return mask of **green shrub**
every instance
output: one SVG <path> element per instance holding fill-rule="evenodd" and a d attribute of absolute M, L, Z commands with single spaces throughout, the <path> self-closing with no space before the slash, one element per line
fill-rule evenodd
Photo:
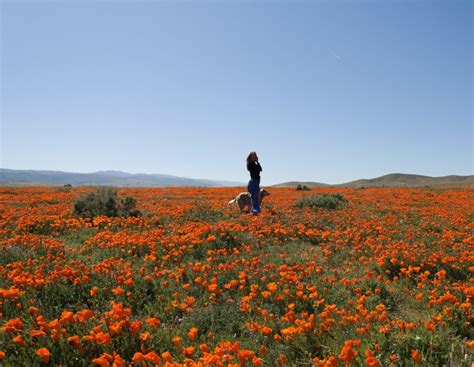
<path fill-rule="evenodd" d="M 347 201 L 342 194 L 336 193 L 338 194 L 326 194 L 316 195 L 316 194 L 304 196 L 297 201 L 296 206 L 300 208 L 307 207 L 319 207 L 333 210 L 340 208 L 343 204 L 347 203 Z"/>
<path fill-rule="evenodd" d="M 298 184 L 296 188 L 297 191 L 309 191 L 311 190 L 308 186 L 304 185 Z"/>
<path fill-rule="evenodd" d="M 116 189 L 111 187 L 100 187 L 93 191 L 89 192 L 75 200 L 74 205 L 74 210 L 76 214 L 89 218 L 93 218 L 98 216 L 119 217 L 128 217 L 132 211 L 133 213 L 136 203 L 136 198 L 129 196 L 123 197 L 118 195 Z"/>

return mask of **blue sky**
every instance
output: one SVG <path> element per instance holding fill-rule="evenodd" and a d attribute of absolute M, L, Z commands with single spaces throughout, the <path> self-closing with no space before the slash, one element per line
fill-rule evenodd
<path fill-rule="evenodd" d="M 463 1 L 168 1 L 111 2 L 105 1 L 1 1 L 1 167 L 17 169 L 43 169 L 85 172 L 109 169 L 245 182 L 249 179 L 243 161 L 250 150 L 257 151 L 263 168 L 262 186 L 295 179 L 334 183 L 398 172 L 438 176 L 452 174 L 473 175 L 473 1 Z"/>

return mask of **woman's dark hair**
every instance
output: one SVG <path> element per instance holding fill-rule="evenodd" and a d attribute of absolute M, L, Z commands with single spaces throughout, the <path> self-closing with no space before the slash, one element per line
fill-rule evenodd
<path fill-rule="evenodd" d="M 251 151 L 247 157 L 246 161 L 247 165 L 251 163 L 252 163 L 251 157 L 255 154 L 257 153 L 254 151 L 252 151 L 252 153 Z"/>

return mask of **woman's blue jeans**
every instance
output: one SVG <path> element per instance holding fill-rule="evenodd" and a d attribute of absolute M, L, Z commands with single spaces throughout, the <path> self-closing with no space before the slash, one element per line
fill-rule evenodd
<path fill-rule="evenodd" d="M 260 186 L 259 188 L 260 180 L 258 179 L 250 179 L 250 180 L 247 187 L 249 193 L 250 191 L 251 195 L 251 204 L 249 207 L 249 211 L 250 213 L 255 212 L 260 212 L 261 210 L 258 201 L 258 195 L 260 191 Z"/>

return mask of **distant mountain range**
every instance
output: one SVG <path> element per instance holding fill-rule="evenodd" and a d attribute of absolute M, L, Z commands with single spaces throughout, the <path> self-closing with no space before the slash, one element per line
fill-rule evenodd
<path fill-rule="evenodd" d="M 272 187 L 296 187 L 299 185 L 306 186 L 311 188 L 316 187 L 327 187 L 332 185 L 318 182 L 314 182 L 294 181 L 288 181 L 290 182 L 286 182 L 278 184 L 272 185 Z"/>
<path fill-rule="evenodd" d="M 107 185 L 121 187 L 239 187 L 246 186 L 248 182 L 239 182 L 189 178 L 160 174 L 133 174 L 120 171 L 100 171 L 92 173 L 76 173 L 57 171 L 23 170 L 4 169 L 0 168 L 0 186 L 64 185 L 69 184 L 76 186 L 84 186 Z M 426 176 L 410 174 L 394 173 L 371 179 L 362 179 L 334 185 L 316 182 L 291 181 L 273 185 L 270 187 L 295 187 L 299 185 L 310 187 L 347 187 L 351 188 L 370 187 L 412 187 L 435 186 L 447 186 L 474 185 L 474 175 L 466 176 L 458 176 L 454 175 L 439 177 Z"/>
<path fill-rule="evenodd" d="M 121 187 L 170 187 L 174 186 L 183 187 L 191 186 L 206 187 L 224 187 L 245 186 L 246 183 L 237 182 L 187 178 L 161 174 L 134 174 L 118 171 L 100 171 L 92 173 L 76 173 L 57 171 L 25 170 L 0 169 L 0 185 L 6 186 L 7 185 L 28 186 L 37 185 L 61 185 L 70 184 L 74 186 L 84 186 L 107 185 Z"/>
<path fill-rule="evenodd" d="M 327 186 L 356 188 L 365 187 L 412 187 L 435 186 L 451 186 L 474 185 L 474 175 L 466 176 L 459 176 L 455 175 L 435 177 L 411 174 L 394 173 L 370 179 L 361 179 L 340 184 L 332 185 L 328 185 L 323 183 L 313 182 L 306 182 L 292 181 L 273 185 L 273 187 L 295 187 L 299 184 L 308 186 L 309 187 L 323 187 Z"/>

